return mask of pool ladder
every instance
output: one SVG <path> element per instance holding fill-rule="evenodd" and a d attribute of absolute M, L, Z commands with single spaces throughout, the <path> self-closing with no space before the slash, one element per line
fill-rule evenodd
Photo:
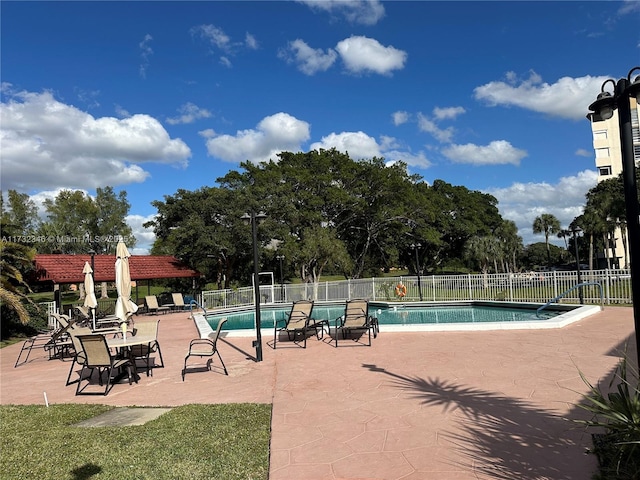
<path fill-rule="evenodd" d="M 599 287 L 601 308 L 603 308 L 604 302 L 604 298 L 602 285 L 597 282 L 584 282 L 576 285 L 554 298 L 552 299 L 544 305 L 540 307 L 536 310 L 536 316 L 540 319 L 540 312 L 547 307 L 553 303 L 555 303 L 559 300 L 564 297 L 571 292 L 577 289 L 582 287 L 591 285 Z"/>

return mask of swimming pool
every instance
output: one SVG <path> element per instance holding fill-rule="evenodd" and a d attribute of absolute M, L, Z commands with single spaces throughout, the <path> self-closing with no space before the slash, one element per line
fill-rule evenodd
<path fill-rule="evenodd" d="M 559 328 L 600 311 L 600 306 L 586 306 L 561 304 L 554 304 L 544 309 L 538 318 L 536 311 L 541 304 L 528 303 L 473 301 L 432 303 L 421 302 L 403 303 L 370 302 L 369 307 L 369 314 L 378 318 L 381 331 L 431 331 L 454 330 L 477 330 L 539 328 Z M 253 335 L 255 331 L 255 319 L 254 308 L 250 306 L 242 309 L 230 309 L 212 312 L 195 319 L 201 330 L 214 330 L 220 318 L 227 318 L 225 329 L 239 336 Z M 274 321 L 284 322 L 290 311 L 290 304 L 261 306 L 261 322 L 262 330 L 273 331 Z M 344 313 L 344 304 L 336 303 L 317 303 L 314 307 L 312 316 L 316 319 L 328 319 L 332 327 L 335 320 Z"/>

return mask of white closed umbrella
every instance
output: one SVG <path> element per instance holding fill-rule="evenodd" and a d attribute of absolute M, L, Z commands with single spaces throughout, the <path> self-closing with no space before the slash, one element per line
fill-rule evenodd
<path fill-rule="evenodd" d="M 89 308 L 92 313 L 93 325 L 93 329 L 96 330 L 96 314 L 95 310 L 97 307 L 97 300 L 95 294 L 93 274 L 93 271 L 88 261 L 84 263 L 83 273 L 85 274 L 84 283 L 85 292 L 84 307 Z"/>
<path fill-rule="evenodd" d="M 115 308 L 115 315 L 123 322 L 127 322 L 132 315 L 138 310 L 138 306 L 131 300 L 131 282 L 129 266 L 129 259 L 130 255 L 125 244 L 120 240 L 117 245 L 116 252 L 115 272 L 116 286 L 118 296 Z"/>

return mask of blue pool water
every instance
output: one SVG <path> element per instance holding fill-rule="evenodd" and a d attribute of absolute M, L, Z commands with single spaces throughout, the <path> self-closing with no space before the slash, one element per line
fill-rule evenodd
<path fill-rule="evenodd" d="M 441 324 L 456 324 L 536 321 L 553 318 L 565 312 L 546 309 L 542 312 L 540 319 L 536 314 L 536 307 L 495 306 L 477 305 L 426 306 L 398 305 L 381 305 L 371 304 L 369 314 L 378 318 L 380 325 L 418 325 Z M 207 315 L 207 321 L 214 330 L 220 319 L 226 317 L 228 320 L 224 330 L 234 330 L 253 329 L 255 325 L 255 316 L 253 308 L 241 311 L 223 312 Z M 280 307 L 261 307 L 261 322 L 262 328 L 273 328 L 275 320 L 282 326 L 290 313 L 290 306 Z M 344 305 L 315 305 L 311 316 L 316 319 L 328 319 L 333 327 L 334 320 L 344 314 Z"/>

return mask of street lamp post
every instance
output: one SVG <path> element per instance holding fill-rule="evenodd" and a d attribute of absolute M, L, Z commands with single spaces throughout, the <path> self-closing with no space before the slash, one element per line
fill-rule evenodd
<path fill-rule="evenodd" d="M 582 284 L 581 273 L 578 244 L 579 233 L 581 233 L 580 229 L 577 228 L 572 231 L 574 239 L 574 245 L 576 261 L 577 273 L 577 280 L 579 287 L 578 286 L 580 305 L 584 304 L 584 296 L 581 284 Z"/>
<path fill-rule="evenodd" d="M 638 200 L 638 193 L 635 170 L 636 170 L 634 155 L 630 97 L 640 97 L 640 74 L 632 81 L 632 73 L 636 70 L 640 71 L 640 67 L 634 67 L 629 72 L 626 78 L 621 78 L 617 82 L 613 79 L 608 79 L 602 84 L 601 91 L 596 101 L 589 105 L 589 110 L 593 112 L 586 117 L 593 120 L 607 120 L 613 116 L 613 112 L 617 109 L 619 125 L 622 155 L 622 170 L 629 249 L 632 297 L 638 366 L 640 363 L 640 206 Z M 610 82 L 614 87 L 613 94 L 605 91 L 605 87 Z"/>
<path fill-rule="evenodd" d="M 255 317 L 256 329 L 256 340 L 252 343 L 256 350 L 256 361 L 259 362 L 263 361 L 261 330 L 260 293 L 259 280 L 259 260 L 257 234 L 257 222 L 265 218 L 267 216 L 263 213 L 256 214 L 253 210 L 250 215 L 245 213 L 241 218 L 244 222 L 250 222 L 252 231 L 253 256 L 254 266 L 253 280 L 254 288 Z"/>
<path fill-rule="evenodd" d="M 284 255 L 277 255 L 275 259 L 279 260 L 280 272 L 280 276 L 281 296 L 281 301 L 284 302 L 285 300 L 284 295 L 284 291 L 283 270 L 283 261 L 285 257 Z"/>
<path fill-rule="evenodd" d="M 421 287 L 421 284 L 420 269 L 418 251 L 421 246 L 422 245 L 418 243 L 416 244 L 411 244 L 411 248 L 415 251 L 416 263 L 417 282 L 418 286 L 419 296 L 421 302 L 423 299 Z"/>

